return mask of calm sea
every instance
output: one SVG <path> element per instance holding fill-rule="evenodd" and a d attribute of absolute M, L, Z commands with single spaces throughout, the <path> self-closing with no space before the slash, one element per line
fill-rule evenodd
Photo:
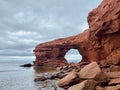
<path fill-rule="evenodd" d="M 32 68 L 34 67 L 28 68 L 19 67 L 19 65 L 27 63 L 28 63 L 30 62 L 22 61 L 10 61 L 4 60 L 6 61 L 2 60 L 2 62 L 0 59 L 0 90 L 42 90 L 44 89 L 41 89 L 40 84 L 41 83 L 38 83 L 34 82 L 34 78 L 38 75 L 40 75 L 40 72 L 38 71 L 36 71 Z M 43 71 L 45 70 L 43 69 L 42 69 Z"/>

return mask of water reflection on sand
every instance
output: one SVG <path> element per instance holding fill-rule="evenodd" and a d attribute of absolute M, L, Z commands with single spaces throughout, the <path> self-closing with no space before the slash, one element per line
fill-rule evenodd
<path fill-rule="evenodd" d="M 45 73 L 50 72 L 48 73 L 52 72 L 50 73 L 55 72 L 58 70 L 56 68 L 43 66 L 36 66 L 34 67 L 35 73 L 39 74 L 40 73 Z"/>

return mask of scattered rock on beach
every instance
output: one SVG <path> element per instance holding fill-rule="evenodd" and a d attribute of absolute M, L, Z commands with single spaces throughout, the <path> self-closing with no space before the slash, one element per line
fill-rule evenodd
<path fill-rule="evenodd" d="M 20 65 L 20 67 L 31 67 L 33 65 L 29 63 L 27 64 Z"/>
<path fill-rule="evenodd" d="M 54 73 L 47 73 L 42 76 L 39 77 L 34 80 L 35 81 L 44 81 L 42 82 L 49 80 L 58 80 L 58 82 L 56 83 L 58 86 L 68 90 L 119 90 L 120 86 L 120 72 L 103 72 L 100 68 L 99 64 L 96 62 L 91 62 L 91 63 L 87 65 L 82 68 L 80 68 L 80 71 L 76 71 L 75 69 L 76 67 L 73 68 L 73 71 L 67 72 L 65 71 L 70 68 L 71 68 L 71 66 L 67 67 L 69 66 L 64 66 L 65 70 L 61 69 L 58 71 Z"/>
<path fill-rule="evenodd" d="M 35 83 L 37 81 L 45 81 L 47 79 L 43 76 L 41 76 L 34 79 Z"/>
<path fill-rule="evenodd" d="M 101 71 L 101 70 L 98 64 L 96 63 L 98 62 L 93 62 L 87 65 L 83 68 L 82 68 L 78 74 L 81 79 L 93 79 L 100 82 L 100 83 L 103 82 L 101 83 L 106 82 L 109 80 L 109 79 L 105 73 Z"/>
<path fill-rule="evenodd" d="M 58 86 L 63 87 L 75 84 L 75 83 L 79 82 L 79 78 L 76 72 L 74 71 L 71 72 L 66 76 L 63 78 L 58 82 Z"/>

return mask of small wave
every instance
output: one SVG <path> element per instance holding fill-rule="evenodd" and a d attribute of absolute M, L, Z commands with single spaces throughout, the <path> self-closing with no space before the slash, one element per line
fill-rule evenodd
<path fill-rule="evenodd" d="M 23 70 L 0 70 L 0 72 L 14 72 L 21 71 L 25 71 Z"/>

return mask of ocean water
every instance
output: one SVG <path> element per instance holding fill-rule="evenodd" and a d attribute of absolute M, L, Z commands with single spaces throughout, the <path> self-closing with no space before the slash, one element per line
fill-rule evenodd
<path fill-rule="evenodd" d="M 5 60 L 7 61 L 2 60 L 1 62 L 0 60 L 0 90 L 44 90 L 42 89 L 41 89 L 41 85 L 40 85 L 41 83 L 34 82 L 34 78 L 38 75 L 39 75 L 44 72 L 44 68 L 42 68 L 42 72 L 38 70 L 34 70 L 33 67 L 28 68 L 20 67 L 18 66 L 29 62 L 24 61 L 9 61 Z"/>

